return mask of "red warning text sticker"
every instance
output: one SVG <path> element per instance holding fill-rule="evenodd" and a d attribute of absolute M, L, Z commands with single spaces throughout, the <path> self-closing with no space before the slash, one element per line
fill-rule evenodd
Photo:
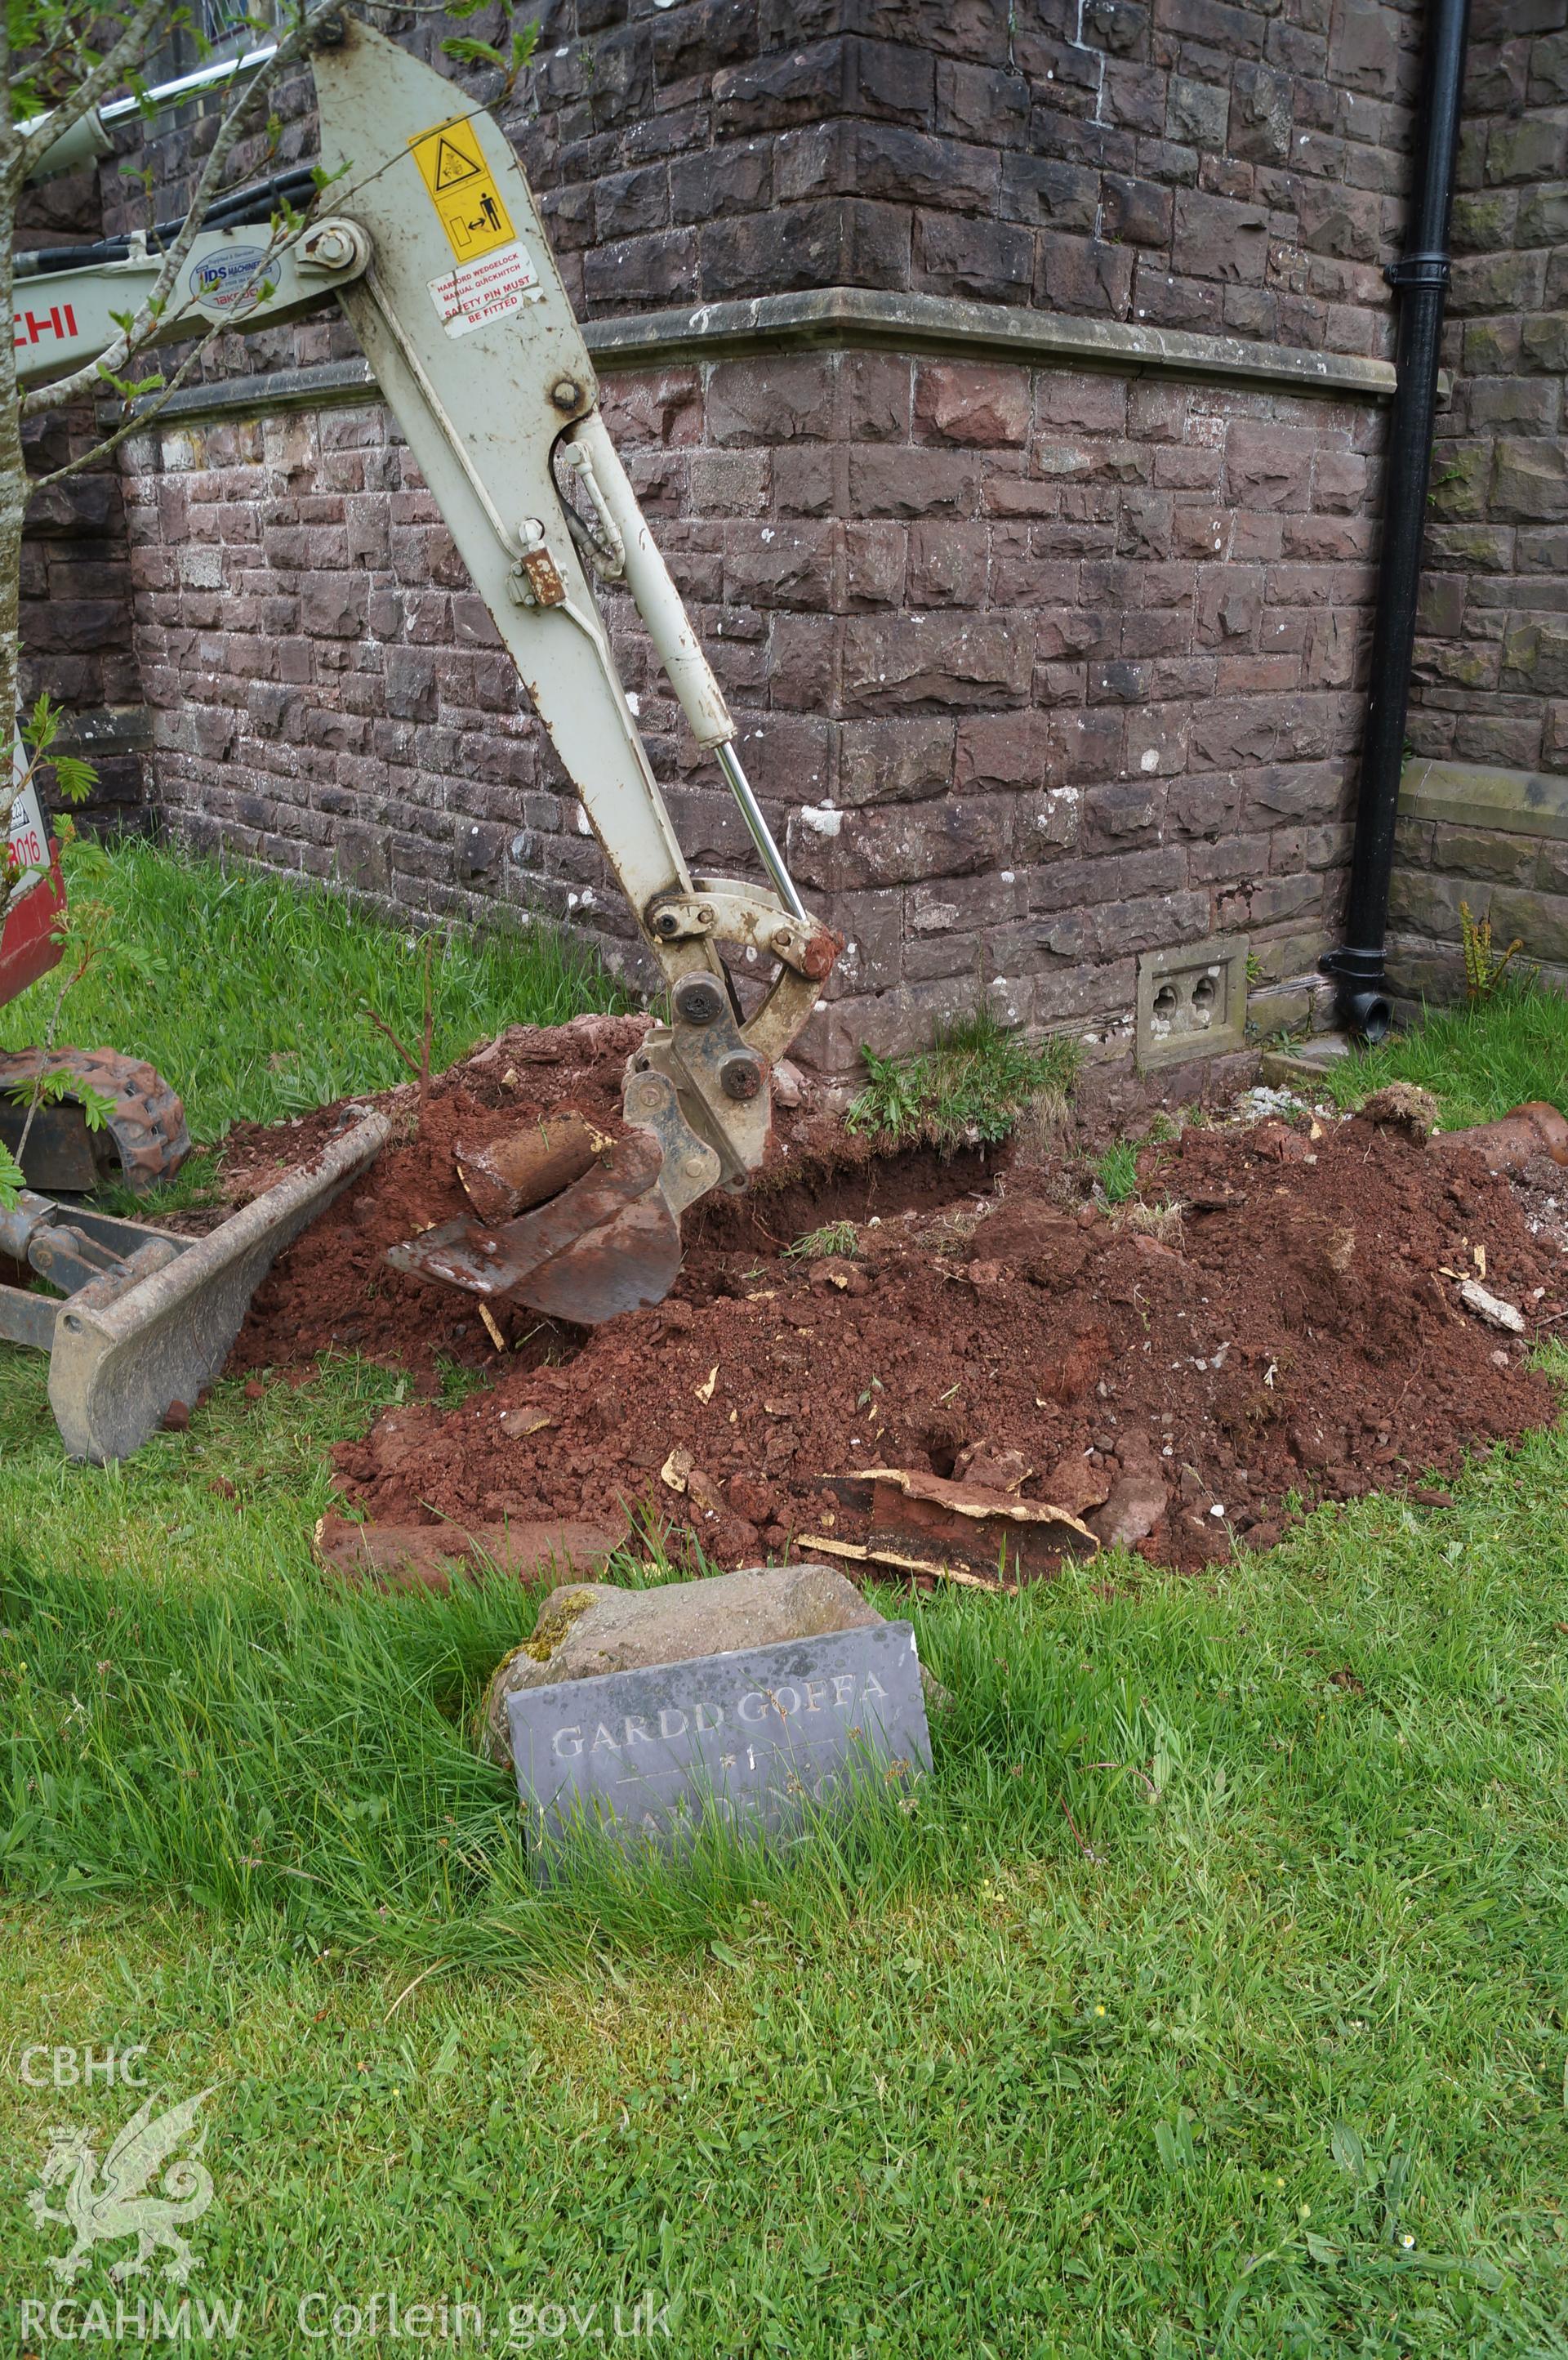
<path fill-rule="evenodd" d="M 459 336 L 508 316 L 528 302 L 541 300 L 544 293 L 530 257 L 520 240 L 428 282 L 442 326 L 449 336 Z"/>

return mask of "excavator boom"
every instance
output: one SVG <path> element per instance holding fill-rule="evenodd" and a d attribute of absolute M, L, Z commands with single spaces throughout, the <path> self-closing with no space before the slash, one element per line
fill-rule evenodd
<path fill-rule="evenodd" d="M 395 1250 L 399 1268 L 490 1295 L 505 1294 L 584 1324 L 662 1297 L 679 1270 L 681 1212 L 714 1185 L 741 1186 L 767 1150 L 772 1068 L 810 1017 L 841 945 L 805 910 L 738 759 L 734 722 L 599 412 L 597 380 L 522 169 L 497 126 L 439 74 L 365 25 L 345 18 L 313 59 L 331 211 L 289 235 L 222 223 L 203 228 L 159 334 L 186 335 L 216 317 L 234 329 L 267 327 L 333 294 L 342 304 L 455 543 L 563 765 L 670 992 L 670 1021 L 650 1032 L 626 1078 L 622 1109 L 628 1137 L 550 1202 L 499 1225 L 459 1221 Z M 613 657 L 593 583 L 622 584 L 631 595 L 698 745 L 712 753 L 736 796 L 768 884 L 690 874 Z M 107 322 L 158 258 L 136 253 L 28 278 L 17 290 L 18 363 L 26 380 L 42 381 L 107 338 Z M 757 1005 L 744 1005 L 722 952 L 726 945 L 772 962 L 772 983 Z M 33 341 L 27 322 L 56 323 Z"/>

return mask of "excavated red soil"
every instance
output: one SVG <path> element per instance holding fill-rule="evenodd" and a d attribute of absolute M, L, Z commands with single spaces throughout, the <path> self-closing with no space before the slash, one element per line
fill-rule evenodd
<path fill-rule="evenodd" d="M 528 1367 L 570 1349 L 582 1334 L 520 1306 L 491 1306 L 506 1349 L 498 1351 L 473 1295 L 399 1273 L 386 1262 L 386 1251 L 433 1225 L 474 1213 L 455 1173 L 454 1142 L 485 1142 L 571 1106 L 612 1136 L 621 1133 L 620 1094 L 628 1055 L 640 1044 L 649 1019 L 585 1016 L 558 1028 L 516 1027 L 433 1082 L 422 1117 L 411 1084 L 376 1100 L 394 1117 L 393 1138 L 365 1178 L 346 1191 L 280 1260 L 256 1294 L 229 1365 L 232 1371 L 306 1367 L 332 1349 L 408 1368 L 428 1387 L 442 1360 L 476 1368 Z M 847 1209 L 863 1214 L 944 1202 L 966 1181 L 984 1186 L 994 1159 L 980 1151 L 944 1160 L 931 1153 L 885 1160 L 817 1105 L 808 1088 L 796 1107 L 778 1109 L 768 1160 L 744 1198 L 710 1197 L 686 1217 L 687 1278 L 734 1253 L 778 1252 L 797 1236 Z M 236 1125 L 223 1146 L 223 1209 L 202 1217 L 208 1227 L 319 1150 L 354 1111 L 332 1106 L 280 1126 Z"/>
<path fill-rule="evenodd" d="M 442 1357 L 491 1371 L 495 1381 L 453 1410 L 417 1398 L 335 1454 L 344 1499 L 380 1521 L 487 1524 L 653 1515 L 681 1554 L 695 1539 L 712 1561 L 738 1565 L 825 1535 L 853 1546 L 874 1532 L 871 1467 L 1013 1486 L 1016 1498 L 1072 1509 L 1101 1537 L 1130 1540 L 1153 1560 L 1185 1567 L 1278 1537 L 1289 1494 L 1309 1506 L 1453 1470 L 1465 1453 L 1553 1419 L 1552 1390 L 1522 1364 L 1530 1335 L 1555 1330 L 1568 1303 L 1568 1253 L 1529 1201 L 1468 1151 L 1356 1120 L 1305 1128 L 1195 1129 L 1140 1159 L 1143 1199 L 1186 1208 L 1155 1234 L 1083 1202 L 1065 1167 L 1029 1171 L 1001 1156 L 877 1155 L 806 1097 L 779 1116 L 768 1165 L 743 1197 L 710 1199 L 687 1218 L 687 1264 L 667 1303 L 587 1331 L 500 1305 L 498 1349 L 470 1296 L 392 1272 L 385 1251 L 427 1226 L 470 1210 L 452 1168 L 454 1139 L 486 1139 L 567 1104 L 615 1131 L 623 1071 L 644 1020 L 586 1018 L 555 1031 L 517 1028 L 435 1083 L 415 1136 L 413 1089 L 390 1095 L 397 1130 L 376 1167 L 284 1256 L 254 1304 L 231 1366 L 295 1370 L 338 1348 L 411 1369 L 428 1387 Z M 330 1109 L 302 1122 L 232 1138 L 224 1168 L 231 1198 L 255 1193 L 343 1120 Z M 1475 1276 L 1526 1315 L 1526 1338 L 1498 1332 L 1459 1305 L 1458 1281 Z M 845 1218 L 857 1224 L 855 1256 L 811 1262 L 784 1251 L 801 1233 Z"/>
<path fill-rule="evenodd" d="M 809 1532 L 861 1541 L 868 1525 L 855 1471 L 878 1465 L 951 1475 L 975 1445 L 1024 1477 L 1018 1496 L 1073 1507 L 1162 1561 L 1192 1566 L 1230 1549 L 1233 1536 L 1271 1541 L 1289 1492 L 1311 1504 L 1455 1468 L 1466 1448 L 1518 1435 L 1554 1415 L 1552 1390 L 1520 1364 L 1523 1349 L 1457 1306 L 1454 1273 L 1471 1273 L 1483 1246 L 1489 1288 L 1545 1319 L 1561 1310 L 1562 1263 L 1530 1237 L 1508 1187 L 1468 1156 L 1452 1164 L 1399 1136 L 1355 1121 L 1329 1130 L 1308 1154 L 1299 1132 L 1192 1133 L 1160 1155 L 1156 1180 L 1189 1204 L 1181 1246 L 1014 1191 L 986 1212 L 898 1217 L 862 1229 L 856 1261 L 802 1265 L 780 1256 L 709 1255 L 665 1305 L 593 1331 L 565 1364 L 515 1369 L 458 1410 L 400 1406 L 336 1457 L 344 1494 L 381 1519 L 598 1517 L 647 1505 L 722 1563 L 743 1563 Z M 684 1496 L 661 1480 L 672 1451 L 690 1456 Z"/>

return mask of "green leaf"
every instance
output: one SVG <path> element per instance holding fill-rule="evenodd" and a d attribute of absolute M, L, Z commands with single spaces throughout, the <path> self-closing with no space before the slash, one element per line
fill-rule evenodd
<path fill-rule="evenodd" d="M 78 803 L 86 800 L 96 784 L 98 775 L 94 765 L 82 757 L 61 755 L 55 758 L 53 762 L 54 781 L 57 791 L 68 803 Z"/>
<path fill-rule="evenodd" d="M 499 51 L 491 44 L 473 37 L 452 37 L 442 41 L 441 45 L 443 54 L 461 63 L 485 63 L 505 71 L 505 60 Z"/>
<path fill-rule="evenodd" d="M 133 380 L 120 377 L 100 362 L 96 371 L 103 382 L 107 385 L 123 399 L 131 400 L 162 388 L 167 381 L 161 373 L 155 373 L 145 378 Z"/>
<path fill-rule="evenodd" d="M 19 726 L 24 743 L 37 757 L 45 754 L 58 734 L 61 717 L 60 709 L 53 704 L 46 692 L 40 694 L 29 716 L 23 717 Z"/>
<path fill-rule="evenodd" d="M 1366 2176 L 1366 2160 L 1364 2148 L 1358 2136 L 1346 2125 L 1342 2122 L 1334 2125 L 1331 2132 L 1330 2146 L 1334 2161 L 1354 2180 L 1362 2184 Z"/>
<path fill-rule="evenodd" d="M 1157 2123 L 1154 2127 L 1154 2139 L 1162 2168 L 1170 2174 L 1182 2171 L 1195 2165 L 1197 2158 L 1191 2117 L 1184 2108 L 1179 2108 L 1174 2125 Z"/>

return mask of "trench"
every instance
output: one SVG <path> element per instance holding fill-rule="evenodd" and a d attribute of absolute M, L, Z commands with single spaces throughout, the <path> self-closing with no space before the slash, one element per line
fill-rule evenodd
<path fill-rule="evenodd" d="M 1006 1145 L 943 1151 L 929 1146 L 867 1151 L 862 1160 L 806 1158 L 794 1170 L 775 1168 L 753 1179 L 743 1196 L 714 1195 L 691 1209 L 684 1219 L 688 1270 L 738 1255 L 778 1255 L 802 1236 L 844 1220 L 859 1224 L 925 1212 L 989 1194 L 1011 1158 Z"/>

